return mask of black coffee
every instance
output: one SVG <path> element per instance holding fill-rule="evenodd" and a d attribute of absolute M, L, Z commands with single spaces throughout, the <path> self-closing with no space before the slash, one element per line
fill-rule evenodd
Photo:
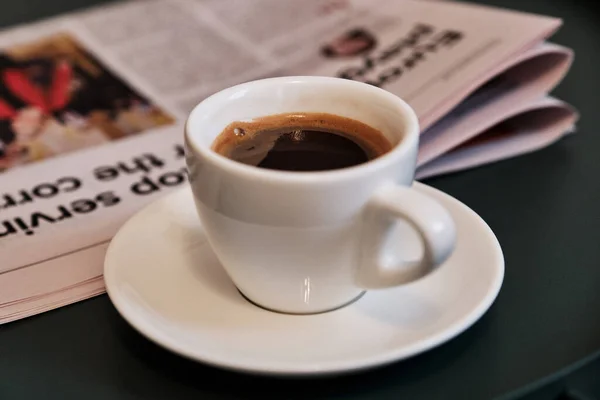
<path fill-rule="evenodd" d="M 291 171 L 318 171 L 331 170 L 349 167 L 364 163 L 383 154 L 391 149 L 391 144 L 379 131 L 359 121 L 330 114 L 318 113 L 290 113 L 258 118 L 251 121 L 241 121 L 230 124 L 217 138 L 213 144 L 213 150 L 233 160 L 262 168 Z"/>

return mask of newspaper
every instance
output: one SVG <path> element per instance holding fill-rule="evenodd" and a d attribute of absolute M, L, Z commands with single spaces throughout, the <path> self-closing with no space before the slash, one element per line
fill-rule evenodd
<path fill-rule="evenodd" d="M 152 0 L 127 2 L 87 10 L 0 32 L 0 307 L 0 323 L 12 321 L 103 293 L 103 256 L 114 233 L 133 213 L 157 198 L 187 183 L 181 134 L 187 113 L 201 100 L 220 89 L 249 80 L 282 75 L 326 75 L 362 81 L 388 90 L 407 100 L 417 112 L 422 129 L 417 179 L 456 171 L 541 148 L 573 130 L 578 114 L 568 105 L 547 95 L 568 71 L 573 57 L 571 50 L 545 41 L 562 25 L 559 19 L 460 3 L 408 0 Z"/>

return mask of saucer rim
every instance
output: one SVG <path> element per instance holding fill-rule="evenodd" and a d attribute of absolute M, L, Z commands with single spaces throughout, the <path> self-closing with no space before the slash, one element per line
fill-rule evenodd
<path fill-rule="evenodd" d="M 178 344 L 168 339 L 168 335 L 153 328 L 151 324 L 145 323 L 145 318 L 127 310 L 127 301 L 117 293 L 117 285 L 113 271 L 118 263 L 110 261 L 114 256 L 114 245 L 126 231 L 125 227 L 136 224 L 137 220 L 145 216 L 147 210 L 158 206 L 161 202 L 168 203 L 182 193 L 191 190 L 188 185 L 163 196 L 150 203 L 138 211 L 122 225 L 111 241 L 106 252 L 104 264 L 104 277 L 106 292 L 112 304 L 123 319 L 142 336 L 159 346 L 192 361 L 231 371 L 257 375 L 290 377 L 338 375 L 348 374 L 391 364 L 421 354 L 453 339 L 468 329 L 483 316 L 496 300 L 503 283 L 505 272 L 505 262 L 503 253 L 497 237 L 489 226 L 476 212 L 454 197 L 428 185 L 414 181 L 413 186 L 430 193 L 435 197 L 444 196 L 471 219 L 476 221 L 489 244 L 489 251 L 494 253 L 495 263 L 493 277 L 488 290 L 472 310 L 431 336 L 409 346 L 402 346 L 385 353 L 361 358 L 360 360 L 330 361 L 314 366 L 273 363 L 270 367 L 266 364 L 257 366 L 249 362 L 240 362 L 233 358 L 225 359 L 212 357 L 208 354 L 200 354 L 187 346 Z M 298 317 L 310 318 L 311 314 Z"/>

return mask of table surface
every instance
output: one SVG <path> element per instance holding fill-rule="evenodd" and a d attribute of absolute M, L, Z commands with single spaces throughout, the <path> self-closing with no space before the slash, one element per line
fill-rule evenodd
<path fill-rule="evenodd" d="M 260 378 L 218 370 L 180 358 L 145 340 L 118 315 L 106 295 L 25 320 L 0 327 L 0 399 L 44 398 L 79 399 L 228 399 L 257 394 L 264 398 L 432 399 L 515 398 L 600 355 L 600 250 L 597 230 L 600 226 L 600 166 L 599 103 L 600 81 L 597 77 L 600 55 L 596 48 L 600 37 L 599 11 L 569 0 L 482 0 L 483 3 L 563 17 L 566 24 L 552 40 L 572 47 L 579 56 L 568 77 L 554 93 L 575 105 L 583 113 L 577 134 L 541 151 L 473 170 L 425 182 L 450 194 L 469 205 L 485 219 L 496 233 L 505 253 L 506 265 L 505 282 L 497 300 L 486 315 L 463 334 L 440 347 L 408 360 L 354 376 L 308 380 Z M 28 0 L 1 4 L 0 25 L 6 26 L 89 5 L 100 0 Z"/>

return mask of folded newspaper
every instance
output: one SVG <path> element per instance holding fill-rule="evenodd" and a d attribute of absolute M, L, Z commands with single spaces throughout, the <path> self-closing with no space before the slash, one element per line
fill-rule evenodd
<path fill-rule="evenodd" d="M 568 71 L 573 57 L 571 50 L 546 41 L 561 26 L 561 19 L 461 3 L 401 0 L 159 0 L 125 2 L 70 14 L 0 32 L 0 304 L 0 324 L 12 321 L 103 293 L 103 257 L 108 244 L 120 225 L 141 207 L 186 183 L 181 127 L 190 109 L 210 94 L 237 83 L 260 78 L 287 75 L 327 75 L 360 81 L 389 90 L 408 101 L 419 115 L 422 132 L 416 179 L 454 172 L 545 147 L 573 130 L 578 115 L 570 106 L 548 95 Z"/>

